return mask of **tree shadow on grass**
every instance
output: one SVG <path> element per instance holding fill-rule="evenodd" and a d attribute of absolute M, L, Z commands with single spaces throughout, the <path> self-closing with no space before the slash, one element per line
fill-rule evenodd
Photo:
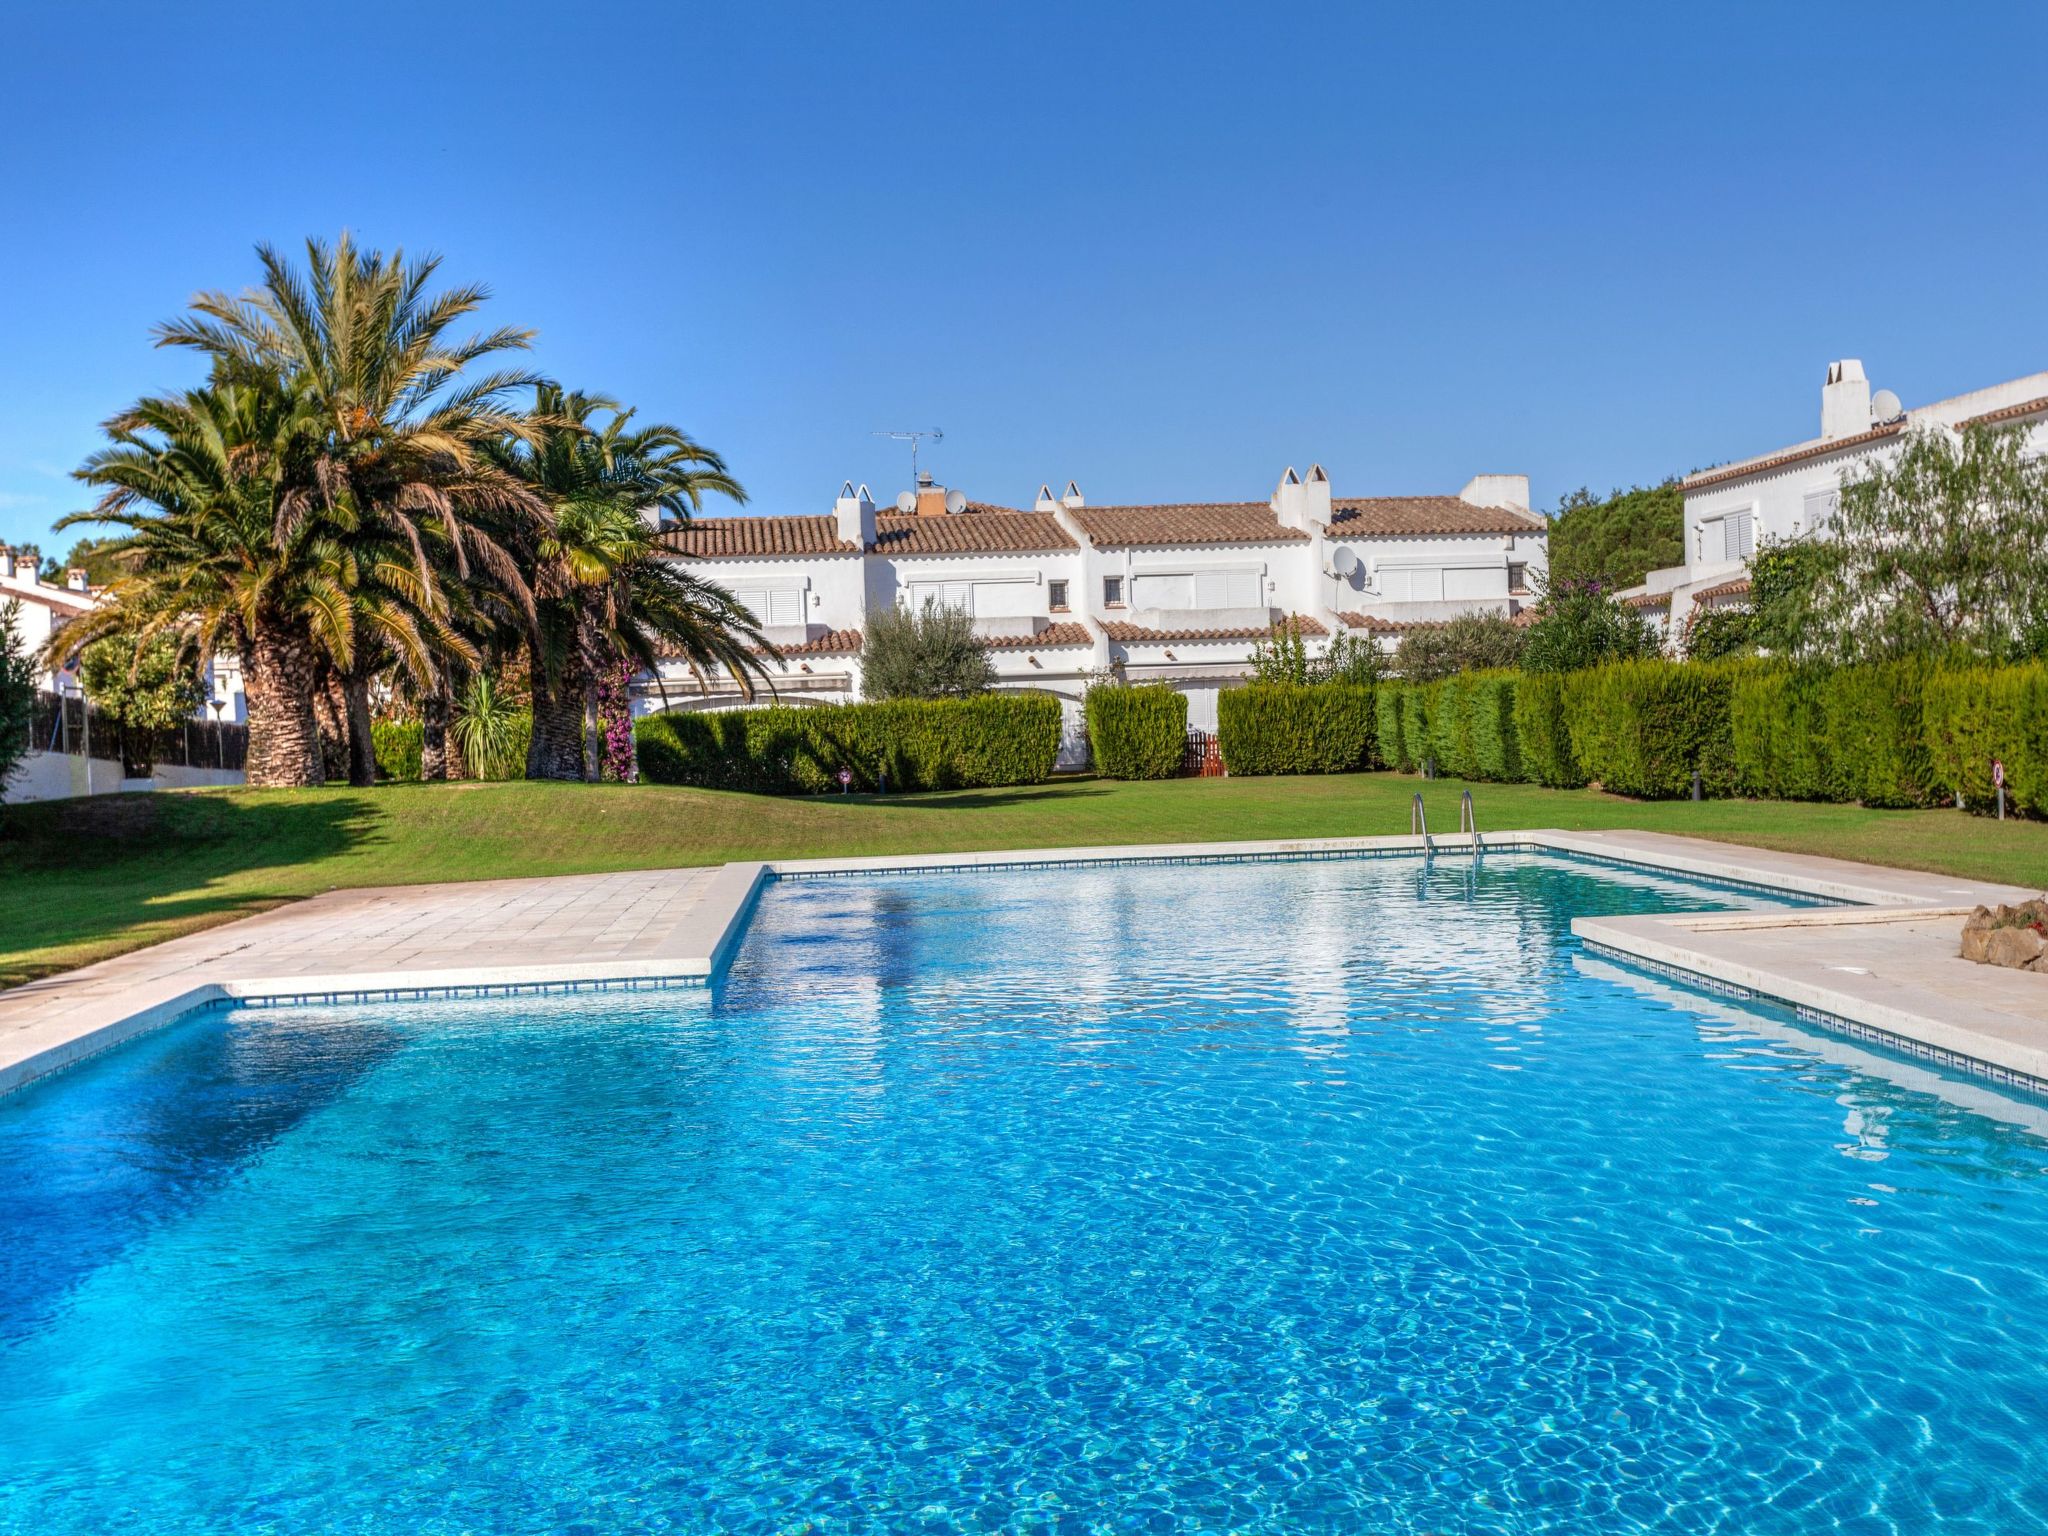
<path fill-rule="evenodd" d="M 969 791 L 925 791 L 904 795 L 855 795 L 843 797 L 848 803 L 890 808 L 926 810 L 969 810 L 973 809 L 1034 806 L 1059 801 L 1094 799 L 1115 794 L 1114 786 L 1104 781 L 1091 779 L 1077 782 L 1055 783 Z"/>
<path fill-rule="evenodd" d="M 251 794 L 170 794 L 159 791 L 7 806 L 0 814 L 0 863 L 8 872 L 0 884 L 0 986 L 11 986 L 85 962 L 93 947 L 117 943 L 130 930 L 146 929 L 156 938 L 261 910 L 309 892 L 302 867 L 343 854 L 375 837 L 373 820 L 361 798 L 324 790 Z M 264 880 L 264 870 L 299 872 L 297 879 Z"/>

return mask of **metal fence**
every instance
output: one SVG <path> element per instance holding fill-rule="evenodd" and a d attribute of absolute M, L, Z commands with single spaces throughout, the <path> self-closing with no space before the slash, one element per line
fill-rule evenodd
<path fill-rule="evenodd" d="M 103 761 L 147 761 L 155 765 L 234 770 L 246 768 L 247 726 L 210 720 L 189 720 L 180 726 L 154 730 L 127 727 L 110 719 L 80 696 L 38 692 L 30 723 L 30 750 L 88 756 Z"/>

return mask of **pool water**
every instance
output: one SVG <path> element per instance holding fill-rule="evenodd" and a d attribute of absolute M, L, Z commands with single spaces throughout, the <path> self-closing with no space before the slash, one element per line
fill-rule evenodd
<path fill-rule="evenodd" d="M 0 1530 L 11 1532 L 1930 1532 L 2048 1532 L 2048 1115 L 1584 956 L 1567 933 L 1573 914 L 1757 905 L 1756 896 L 1527 855 L 1452 860 L 1117 867 L 780 882 L 765 894 L 729 975 L 714 989 L 213 1014 L 146 1038 L 0 1102 Z"/>

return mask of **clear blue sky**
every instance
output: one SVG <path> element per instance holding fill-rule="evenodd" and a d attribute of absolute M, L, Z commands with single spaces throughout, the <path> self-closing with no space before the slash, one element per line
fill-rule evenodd
<path fill-rule="evenodd" d="M 1855 355 L 1910 404 L 2046 367 L 2048 6 L 1208 6 L 1196 5 L 443 5 L 398 6 L 38 5 L 10 13 L 0 88 L 0 537 L 37 538 L 82 496 L 63 476 L 96 444 L 96 423 L 139 393 L 194 378 L 189 358 L 151 349 L 147 331 L 199 289 L 251 281 L 253 244 L 353 228 L 366 242 L 442 252 L 447 275 L 491 284 L 491 318 L 539 328 L 536 364 L 573 386 L 616 393 L 724 451 L 763 512 L 823 510 L 843 476 L 901 489 L 908 457 L 873 428 L 943 426 L 930 466 L 974 497 L 1010 502 L 1073 475 L 1093 501 L 1263 497 L 1286 462 L 1325 461 L 1341 495 L 1456 490 L 1473 471 L 1529 472 L 1541 506 L 1573 487 L 1645 481 L 1811 434 L 1825 362 Z"/>

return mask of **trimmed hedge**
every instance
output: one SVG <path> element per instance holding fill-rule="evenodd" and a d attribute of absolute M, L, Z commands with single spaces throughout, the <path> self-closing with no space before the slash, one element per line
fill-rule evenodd
<path fill-rule="evenodd" d="M 1734 669 L 1718 665 L 1643 660 L 1619 662 L 1567 675 L 1564 700 L 1575 754 L 1587 775 L 1612 792 L 1649 799 L 1689 796 L 1693 772 L 1700 774 L 1705 795 L 1727 796 L 1735 787 L 1734 758 L 1729 718 L 1729 700 Z"/>
<path fill-rule="evenodd" d="M 1218 701 L 1219 748 L 1226 770 L 1233 775 L 1313 774 L 1355 771 L 1372 766 L 1375 725 L 1374 688 L 1340 683 L 1312 684 L 1256 683 L 1222 692 Z"/>
<path fill-rule="evenodd" d="M 2010 668 L 1966 668 L 1936 672 L 1927 679 L 1922 695 L 1923 721 L 1934 780 L 1952 797 L 1960 795 L 1965 805 L 1979 809 L 1996 802 L 1990 767 L 1994 758 L 2005 762 L 2008 804 L 2038 814 L 2048 813 L 2048 668 L 2034 664 Z"/>
<path fill-rule="evenodd" d="M 1792 800 L 1832 799 L 1835 783 L 1825 726 L 1830 672 L 1820 667 L 1740 666 L 1733 675 L 1729 699 L 1731 743 L 1737 791 L 1745 795 Z"/>
<path fill-rule="evenodd" d="M 1829 797 L 1876 807 L 1914 807 L 1932 804 L 1940 797 L 1924 721 L 1923 701 L 1931 670 L 1924 662 L 1903 662 L 1837 669 L 1827 680 L 1823 710 L 1824 755 L 1830 766 Z"/>
<path fill-rule="evenodd" d="M 1587 781 L 1573 748 L 1565 697 L 1567 673 L 1525 673 L 1516 678 L 1511 718 L 1524 780 L 1554 788 L 1578 788 Z"/>
<path fill-rule="evenodd" d="M 1128 685 L 1106 685 L 1089 688 L 1084 704 L 1095 770 L 1112 779 L 1162 779 L 1178 775 L 1185 754 L 1187 731 L 1187 696 L 1163 683 Z"/>
<path fill-rule="evenodd" d="M 650 782 L 771 793 L 821 793 L 840 789 L 838 771 L 848 769 L 855 787 L 875 791 L 885 776 L 890 791 L 980 788 L 1045 782 L 1053 772 L 1061 736 L 1061 707 L 1056 697 L 1044 693 L 988 694 L 953 699 L 899 700 L 810 707 L 774 706 L 704 714 L 659 714 L 636 721 L 635 738 L 641 776 Z"/>
<path fill-rule="evenodd" d="M 1419 764 L 1408 745 L 1404 720 L 1403 696 L 1408 684 L 1383 680 L 1374 688 L 1375 749 L 1379 760 L 1388 768 L 1403 772 L 1414 772 Z"/>

